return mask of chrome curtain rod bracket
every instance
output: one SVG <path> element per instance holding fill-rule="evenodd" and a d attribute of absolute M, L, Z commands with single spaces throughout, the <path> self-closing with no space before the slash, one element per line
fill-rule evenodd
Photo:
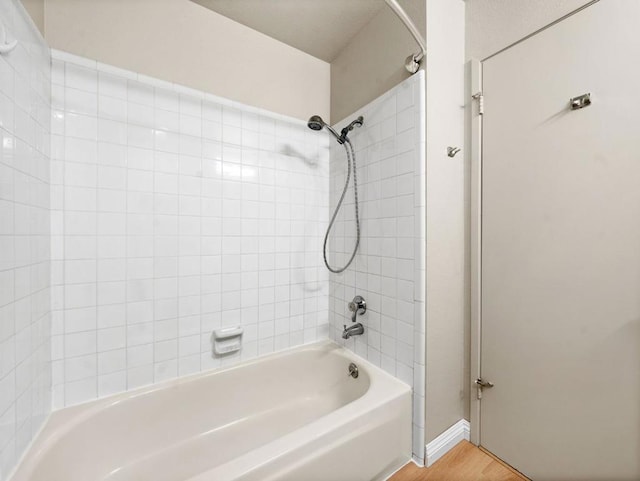
<path fill-rule="evenodd" d="M 420 69 L 420 63 L 426 54 L 426 45 L 424 39 L 411 19 L 400 5 L 397 0 L 384 0 L 403 23 L 412 35 L 418 44 L 421 50 L 418 53 L 410 55 L 405 62 L 405 67 L 411 74 L 415 74 Z"/>

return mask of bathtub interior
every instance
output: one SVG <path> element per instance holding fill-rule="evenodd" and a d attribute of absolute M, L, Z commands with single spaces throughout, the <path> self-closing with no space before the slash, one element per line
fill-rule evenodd
<path fill-rule="evenodd" d="M 157 481 L 185 480 L 230 461 L 346 406 L 365 395 L 371 388 L 371 378 L 367 369 L 361 369 L 357 380 L 347 375 L 352 356 L 343 355 L 344 350 L 328 342 L 316 346 L 268 357 L 225 370 L 167 383 L 59 411 L 43 434 L 40 445 L 32 459 L 15 474 L 14 481 L 82 481 L 101 479 L 115 481 L 150 479 Z"/>

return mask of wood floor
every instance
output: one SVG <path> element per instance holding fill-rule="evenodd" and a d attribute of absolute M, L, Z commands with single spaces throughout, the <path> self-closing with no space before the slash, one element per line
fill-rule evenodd
<path fill-rule="evenodd" d="M 392 477 L 388 481 L 529 481 L 528 479 L 477 447 L 466 441 L 462 441 L 432 466 L 428 468 L 419 468 L 414 463 L 409 463 Z"/>

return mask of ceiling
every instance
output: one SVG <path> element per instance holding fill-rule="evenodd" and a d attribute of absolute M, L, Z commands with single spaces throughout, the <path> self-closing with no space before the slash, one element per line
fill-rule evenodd
<path fill-rule="evenodd" d="M 191 0 L 231 19 L 328 62 L 332 62 L 359 30 L 365 26 L 385 5 L 384 0 Z"/>

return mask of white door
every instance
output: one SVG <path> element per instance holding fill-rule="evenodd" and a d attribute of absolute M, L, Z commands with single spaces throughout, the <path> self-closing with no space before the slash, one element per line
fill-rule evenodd
<path fill-rule="evenodd" d="M 482 63 L 484 96 L 482 182 L 481 375 L 496 386 L 483 391 L 480 409 L 480 444 L 536 481 L 592 480 L 597 481 L 640 480 L 640 0 L 603 0 Z M 579 110 L 569 109 L 569 98 L 591 92 L 592 105 Z"/>

